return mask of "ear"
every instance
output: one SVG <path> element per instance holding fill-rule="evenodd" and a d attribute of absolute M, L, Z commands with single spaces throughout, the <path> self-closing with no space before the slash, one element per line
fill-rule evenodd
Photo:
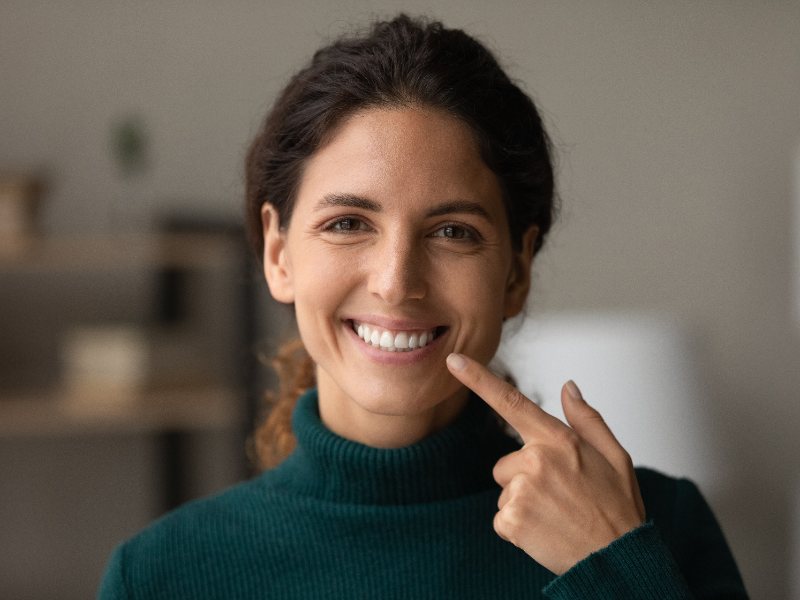
<path fill-rule="evenodd" d="M 512 262 L 506 287 L 504 310 L 504 318 L 512 318 L 521 312 L 526 303 L 531 281 L 531 271 L 534 249 L 534 245 L 539 233 L 538 227 L 532 226 L 523 234 L 520 252 L 512 253 Z"/>
<path fill-rule="evenodd" d="M 264 242 L 263 269 L 265 277 L 271 294 L 277 301 L 289 304 L 294 301 L 294 292 L 291 269 L 286 250 L 286 230 L 281 230 L 278 213 L 272 204 L 266 203 L 261 208 L 261 217 Z"/>

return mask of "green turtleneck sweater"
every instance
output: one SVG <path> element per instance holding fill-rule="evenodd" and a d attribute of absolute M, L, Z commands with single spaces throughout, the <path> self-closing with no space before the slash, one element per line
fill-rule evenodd
<path fill-rule="evenodd" d="M 194 501 L 165 516 L 116 549 L 109 562 L 99 593 L 100 599 L 169 598 L 271 599 L 290 598 L 391 598 L 613 599 L 747 598 L 736 565 L 710 509 L 692 482 L 673 479 L 649 470 L 637 469 L 648 522 L 583 560 L 558 578 L 494 532 L 493 521 L 500 489 L 491 477 L 494 462 L 520 445 L 506 435 L 489 408 L 474 396 L 453 424 L 414 445 L 397 449 L 376 449 L 338 437 L 320 422 L 315 390 L 300 398 L 292 422 L 298 442 L 296 450 L 278 467 L 211 498 Z"/>

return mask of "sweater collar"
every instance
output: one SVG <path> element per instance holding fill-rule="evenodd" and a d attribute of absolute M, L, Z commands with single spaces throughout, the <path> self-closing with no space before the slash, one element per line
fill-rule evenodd
<path fill-rule="evenodd" d="M 332 502 L 352 504 L 410 504 L 440 501 L 480 492 L 496 486 L 492 478 L 492 468 L 500 457 L 519 448 L 519 444 L 507 435 L 493 411 L 476 396 L 471 395 L 464 409 L 453 422 L 441 430 L 412 445 L 394 449 L 378 449 L 343 438 L 328 429 L 320 419 L 316 389 L 311 389 L 299 398 L 291 421 L 298 442 L 295 450 L 273 473 L 281 487 L 291 492 Z"/>

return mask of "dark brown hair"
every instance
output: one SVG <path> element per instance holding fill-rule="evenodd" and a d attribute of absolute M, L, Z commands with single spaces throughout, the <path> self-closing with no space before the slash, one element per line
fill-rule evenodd
<path fill-rule="evenodd" d="M 258 258 L 262 258 L 264 242 L 261 220 L 262 205 L 269 202 L 276 208 L 282 228 L 288 227 L 304 165 L 342 120 L 360 110 L 372 107 L 420 106 L 438 109 L 464 121 L 473 131 L 484 162 L 494 172 L 502 188 L 513 249 L 520 250 L 523 233 L 533 224 L 540 230 L 533 251 L 539 251 L 554 217 L 554 179 L 550 142 L 534 103 L 504 72 L 490 50 L 463 31 L 401 14 L 392 20 L 374 23 L 365 34 L 343 37 L 316 52 L 309 65 L 295 74 L 276 100 L 248 152 L 246 163 L 246 228 L 249 241 Z M 299 392 L 313 385 L 313 366 L 304 350 L 296 345 L 279 352 L 282 386 L 269 418 L 255 433 L 255 446 L 261 467 L 274 465 L 291 449 L 289 415 Z M 298 380 L 296 373 L 306 374 L 305 380 Z"/>

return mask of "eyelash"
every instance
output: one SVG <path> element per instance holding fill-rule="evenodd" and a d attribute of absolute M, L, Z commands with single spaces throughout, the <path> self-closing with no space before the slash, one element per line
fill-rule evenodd
<path fill-rule="evenodd" d="M 324 225 L 322 230 L 329 232 L 341 234 L 348 234 L 363 230 L 363 228 L 355 228 L 351 226 L 345 229 L 337 227 L 347 222 L 359 224 L 363 226 L 367 225 L 363 221 L 363 220 L 356 217 L 340 217 Z"/>
<path fill-rule="evenodd" d="M 431 236 L 461 243 L 476 243 L 482 240 L 482 236 L 473 228 L 462 224 L 451 223 L 447 223 L 435 230 Z M 337 234 L 348 235 L 367 230 L 370 228 L 361 218 L 348 216 L 335 219 L 323 225 L 323 231 Z M 451 230 L 451 235 L 437 235 L 447 230 Z M 347 228 L 342 228 L 342 224 L 348 224 Z"/>
<path fill-rule="evenodd" d="M 450 224 L 446 224 L 438 228 L 433 234 L 447 230 L 455 230 L 461 233 L 460 237 L 449 235 L 434 235 L 434 237 L 440 237 L 458 242 L 470 242 L 474 243 L 480 241 L 481 238 L 477 231 L 470 227 L 463 225 L 462 224 Z"/>

